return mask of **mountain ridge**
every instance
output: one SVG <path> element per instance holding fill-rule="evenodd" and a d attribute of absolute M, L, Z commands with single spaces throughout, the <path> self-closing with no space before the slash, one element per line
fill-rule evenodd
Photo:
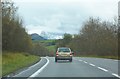
<path fill-rule="evenodd" d="M 47 39 L 43 37 L 36 33 L 31 33 L 33 34 L 30 34 L 32 40 L 47 40 Z"/>

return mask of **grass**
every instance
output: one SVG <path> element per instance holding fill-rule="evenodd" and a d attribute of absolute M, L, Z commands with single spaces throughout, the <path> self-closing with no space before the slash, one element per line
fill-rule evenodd
<path fill-rule="evenodd" d="M 45 43 L 54 42 L 56 40 L 33 40 L 33 43 Z"/>
<path fill-rule="evenodd" d="M 52 45 L 50 46 L 46 46 L 47 49 L 51 52 L 55 52 L 56 45 Z"/>
<path fill-rule="evenodd" d="M 55 52 L 56 48 L 56 45 L 48 45 L 48 43 L 51 43 L 56 41 L 54 40 L 36 40 L 38 41 L 35 40 L 32 42 L 37 43 L 43 43 L 41 44 L 45 45 L 46 48 L 51 52 Z"/>
<path fill-rule="evenodd" d="M 2 77 L 2 53 L 0 51 L 0 77 Z"/>
<path fill-rule="evenodd" d="M 9 52 L 5 53 L 3 51 L 2 60 L 2 76 L 4 76 L 17 70 L 27 66 L 31 65 L 39 60 L 40 58 L 37 56 L 27 54 L 19 53 L 13 53 Z"/>
<path fill-rule="evenodd" d="M 86 57 L 99 58 L 104 58 L 111 59 L 115 59 L 120 60 L 120 57 L 116 56 L 102 56 L 92 55 L 84 56 L 86 55 L 82 55 L 78 57 Z"/>
<path fill-rule="evenodd" d="M 56 40 L 42 40 L 39 42 L 46 42 L 46 43 L 50 42 L 54 42 Z"/>
<path fill-rule="evenodd" d="M 53 46 L 56 45 L 55 42 L 57 40 L 33 40 L 33 43 L 39 43 L 49 49 L 48 45 L 49 46 Z"/>

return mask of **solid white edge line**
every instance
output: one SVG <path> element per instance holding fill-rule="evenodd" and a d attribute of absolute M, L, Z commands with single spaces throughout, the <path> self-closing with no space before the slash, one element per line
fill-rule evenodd
<path fill-rule="evenodd" d="M 89 65 L 94 66 L 96 65 L 89 63 Z"/>
<path fill-rule="evenodd" d="M 29 69 L 34 67 L 40 63 L 37 63 L 33 65 L 27 68 L 29 68 Z M 38 61 L 41 62 L 41 61 L 42 60 Z M 41 56 L 41 58 L 42 58 L 42 57 Z"/>
<path fill-rule="evenodd" d="M 11 77 L 16 77 L 16 76 L 21 74 L 27 71 L 27 68 L 26 70 L 22 71 L 19 73 Z M 38 65 L 36 64 L 40 64 L 38 63 L 42 61 L 40 59 L 40 61 L 32 66 L 28 67 L 28 69 L 33 68 L 31 67 Z M 42 58 L 42 57 L 41 56 L 41 58 Z"/>
<path fill-rule="evenodd" d="M 47 59 L 47 63 L 43 66 L 37 71 L 33 74 L 29 77 L 34 77 L 40 73 L 49 63 L 49 59 L 47 58 L 45 56 L 45 59 Z"/>
<path fill-rule="evenodd" d="M 114 76 L 120 78 L 120 76 L 114 73 L 111 74 Z"/>
<path fill-rule="evenodd" d="M 100 69 L 106 72 L 109 70 L 103 69 L 105 68 L 97 67 Z"/>

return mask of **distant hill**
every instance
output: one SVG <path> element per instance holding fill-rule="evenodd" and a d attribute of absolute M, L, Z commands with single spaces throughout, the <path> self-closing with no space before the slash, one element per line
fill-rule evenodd
<path fill-rule="evenodd" d="M 47 39 L 43 37 L 36 33 L 34 33 L 30 35 L 32 40 L 47 40 Z"/>

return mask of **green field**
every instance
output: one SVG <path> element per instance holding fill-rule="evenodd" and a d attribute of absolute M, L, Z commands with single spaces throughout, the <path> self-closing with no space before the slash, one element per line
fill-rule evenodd
<path fill-rule="evenodd" d="M 46 47 L 49 51 L 54 52 L 56 51 L 56 45 L 51 45 L 53 46 L 46 46 Z"/>
<path fill-rule="evenodd" d="M 54 42 L 56 40 L 42 40 L 39 42 L 46 42 L 46 43 L 50 42 Z"/>
<path fill-rule="evenodd" d="M 17 70 L 25 67 L 34 64 L 32 63 L 36 63 L 40 58 L 39 56 L 29 55 L 30 54 L 16 53 L 6 52 L 8 53 L 4 52 L 3 51 L 2 60 L 2 76 L 4 76 Z"/>
<path fill-rule="evenodd" d="M 34 43 L 47 43 L 57 41 L 55 40 L 33 40 Z"/>
<path fill-rule="evenodd" d="M 50 52 L 55 52 L 56 48 L 56 44 L 55 41 L 57 40 L 41 40 L 35 41 L 35 40 L 32 42 L 36 43 L 40 43 L 46 47 L 49 51 Z"/>

